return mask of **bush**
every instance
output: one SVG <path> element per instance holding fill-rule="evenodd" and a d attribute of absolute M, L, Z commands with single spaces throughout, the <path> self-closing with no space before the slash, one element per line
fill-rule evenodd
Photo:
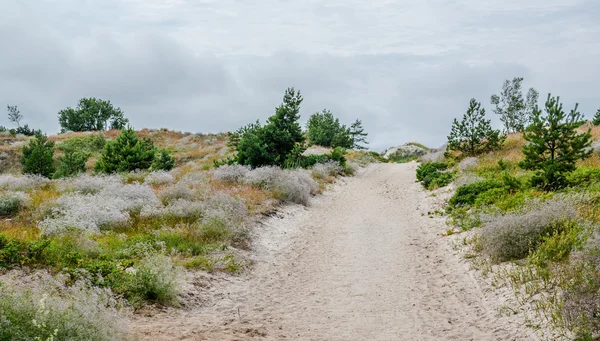
<path fill-rule="evenodd" d="M 26 136 L 33 136 L 37 134 L 42 134 L 42 131 L 39 129 L 37 130 L 29 128 L 29 127 L 26 123 L 24 126 L 20 126 L 15 129 L 15 134 L 18 134 Z"/>
<path fill-rule="evenodd" d="M 72 285 L 67 285 L 67 279 L 62 277 L 54 278 L 46 273 L 39 273 L 4 284 L 0 281 L 0 340 L 28 341 L 33 340 L 111 341 L 128 339 L 128 324 L 125 312 L 114 298 L 109 290 L 91 286 L 87 281 L 81 280 L 76 282 Z"/>
<path fill-rule="evenodd" d="M 163 171 L 156 171 L 149 173 L 145 178 L 144 183 L 146 184 L 153 185 L 157 185 L 172 184 L 174 181 L 174 177 L 169 172 Z"/>
<path fill-rule="evenodd" d="M 332 176 L 336 176 L 341 174 L 345 172 L 345 169 L 338 162 L 332 161 L 327 161 L 329 162 L 321 163 L 317 164 L 312 167 L 312 174 L 320 179 L 327 180 Z"/>
<path fill-rule="evenodd" d="M 161 149 L 157 154 L 152 165 L 152 169 L 155 170 L 161 170 L 168 171 L 172 170 L 175 165 L 175 161 L 174 157 L 172 157 L 169 151 L 165 149 Z"/>
<path fill-rule="evenodd" d="M 173 202 L 180 199 L 191 201 L 195 200 L 198 196 L 196 192 L 188 186 L 185 181 L 181 181 L 173 185 L 166 187 L 158 192 L 158 196 L 163 203 L 168 203 Z"/>
<path fill-rule="evenodd" d="M 82 152 L 70 149 L 65 151 L 64 155 L 59 158 L 59 165 L 58 169 L 53 176 L 55 179 L 67 177 L 72 177 L 77 175 L 86 171 L 86 163 L 90 155 L 86 152 Z"/>
<path fill-rule="evenodd" d="M 92 135 L 72 137 L 64 140 L 57 145 L 57 149 L 64 151 L 71 150 L 75 150 L 80 152 L 97 153 L 102 151 L 106 143 L 105 137 L 102 133 L 98 133 Z"/>
<path fill-rule="evenodd" d="M 0 175 L 0 189 L 17 190 L 26 190 L 37 189 L 47 184 L 50 180 L 42 176 L 36 175 L 30 175 L 17 177 L 10 175 Z"/>
<path fill-rule="evenodd" d="M 455 193 L 449 201 L 449 204 L 454 207 L 462 205 L 473 205 L 479 195 L 492 189 L 499 188 L 503 188 L 503 183 L 499 181 L 493 180 L 486 180 L 460 186 Z"/>
<path fill-rule="evenodd" d="M 452 173 L 446 172 L 440 172 L 448 169 L 448 164 L 443 162 L 429 162 L 418 165 L 416 172 L 417 180 L 420 181 L 423 186 L 428 189 L 432 189 L 446 186 L 452 181 L 453 177 Z"/>
<path fill-rule="evenodd" d="M 151 207 L 155 208 L 160 206 L 160 202 L 149 186 L 141 185 L 114 185 L 106 187 L 96 194 L 67 194 L 60 197 L 53 203 L 52 215 L 37 223 L 43 235 L 53 235 L 73 230 L 88 233 L 97 233 L 104 229 L 108 229 L 123 226 L 129 222 L 130 213 L 139 212 L 145 208 Z"/>
<path fill-rule="evenodd" d="M 283 201 L 287 201 L 304 205 L 308 205 L 311 194 L 315 194 L 318 189 L 317 185 L 310 175 L 305 171 L 297 171 L 283 170 L 277 167 L 261 167 L 253 170 L 246 175 L 246 183 L 275 192 L 276 197 Z"/>
<path fill-rule="evenodd" d="M 104 173 L 127 172 L 149 169 L 153 164 L 155 157 L 155 149 L 152 142 L 148 139 L 140 140 L 132 127 L 123 130 L 116 140 L 107 142 L 100 158 L 96 163 L 94 167 L 96 171 Z"/>
<path fill-rule="evenodd" d="M 176 305 L 179 292 L 179 271 L 174 265 L 170 257 L 162 254 L 150 254 L 143 259 L 132 269 L 128 273 L 127 280 L 125 285 L 128 298 L 134 305 L 139 306 L 143 301 L 156 302 L 165 305 Z"/>
<path fill-rule="evenodd" d="M 21 162 L 23 166 L 23 173 L 43 176 L 49 178 L 55 171 L 53 156 L 54 152 L 54 142 L 47 140 L 47 136 L 38 133 L 35 137 L 30 140 L 28 145 L 24 146 L 23 145 Z"/>
<path fill-rule="evenodd" d="M 511 212 L 501 216 L 495 216 L 485 225 L 480 233 L 482 250 L 493 262 L 500 262 L 525 258 L 531 251 L 535 251 L 537 247 L 543 240 L 556 232 L 560 232 L 571 221 L 577 218 L 577 212 L 575 206 L 568 200 L 564 198 L 555 198 L 544 202 L 531 204 L 528 208 L 520 212 Z"/>
<path fill-rule="evenodd" d="M 213 171 L 213 178 L 216 180 L 232 183 L 242 183 L 246 175 L 250 172 L 250 166 L 234 165 L 223 165 Z"/>
<path fill-rule="evenodd" d="M 94 176 L 82 174 L 82 175 L 70 179 L 57 182 L 57 189 L 62 192 L 67 191 L 73 191 L 82 194 L 95 194 L 108 187 L 112 187 L 121 185 L 122 181 L 121 177 L 117 175 L 103 176 Z"/>
<path fill-rule="evenodd" d="M 6 192 L 1 194 L 0 199 L 0 218 L 10 217 L 15 215 L 30 202 L 30 198 L 24 193 L 20 192 Z"/>

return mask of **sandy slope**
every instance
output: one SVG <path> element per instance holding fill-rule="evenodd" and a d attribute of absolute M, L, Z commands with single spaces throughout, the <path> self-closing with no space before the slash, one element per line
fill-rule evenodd
<path fill-rule="evenodd" d="M 427 212 L 432 209 L 430 194 L 424 192 L 414 181 L 415 163 L 374 165 L 314 201 L 311 208 L 288 207 L 258 228 L 254 256 L 257 264 L 248 275 L 220 282 L 204 291 L 209 299 L 202 307 L 183 312 L 166 312 L 150 318 L 138 318 L 135 328 L 142 340 L 244 340 L 248 339 L 289 340 L 529 340 L 533 338 L 521 324 L 497 315 L 500 303 L 495 297 L 482 291 L 466 264 L 453 254 L 447 239 L 439 236 L 444 229 L 439 220 L 429 218 Z"/>

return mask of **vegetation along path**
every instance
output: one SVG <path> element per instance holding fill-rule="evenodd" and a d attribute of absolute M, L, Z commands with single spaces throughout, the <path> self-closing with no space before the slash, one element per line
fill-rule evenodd
<path fill-rule="evenodd" d="M 142 340 L 244 340 L 248 339 L 289 340 L 529 340 L 530 336 L 523 325 L 498 318 L 496 301 L 485 294 L 459 257 L 454 256 L 447 240 L 439 236 L 443 228 L 438 219 L 429 219 L 427 212 L 431 209 L 430 198 L 415 181 L 415 163 L 373 165 L 321 197 L 314 199 L 310 208 L 289 206 L 257 228 L 254 248 L 255 266 L 249 273 L 209 288 L 211 298 L 200 307 L 184 313 L 168 312 L 136 320 L 136 329 Z"/>

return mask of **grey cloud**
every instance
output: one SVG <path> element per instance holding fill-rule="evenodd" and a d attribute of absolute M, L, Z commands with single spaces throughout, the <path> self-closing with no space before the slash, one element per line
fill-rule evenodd
<path fill-rule="evenodd" d="M 526 86 L 535 86 L 544 98 L 549 91 L 561 96 L 567 108 L 580 101 L 580 110 L 590 116 L 600 104 L 598 93 L 600 73 L 596 65 L 600 55 L 597 39 L 600 27 L 593 19 L 600 11 L 595 1 L 532 0 L 525 3 L 516 0 L 402 1 L 334 1 L 241 3 L 231 0 L 207 1 L 82 1 L 66 0 L 59 3 L 37 0 L 33 3 L 0 3 L 0 105 L 19 105 L 30 125 L 51 132 L 58 131 L 57 112 L 67 106 L 74 106 L 80 97 L 93 96 L 108 99 L 123 109 L 135 127 L 166 128 L 187 131 L 215 132 L 232 130 L 260 118 L 263 122 L 279 103 L 286 87 L 293 86 L 301 90 L 304 96 L 303 121 L 313 112 L 328 108 L 348 124 L 357 118 L 363 120 L 374 149 L 381 150 L 389 145 L 415 140 L 434 146 L 443 144 L 453 118 L 463 115 L 470 98 L 475 96 L 490 111 L 489 96 L 499 91 L 504 78 L 525 76 Z M 2 114 L 0 125 L 8 123 Z"/>

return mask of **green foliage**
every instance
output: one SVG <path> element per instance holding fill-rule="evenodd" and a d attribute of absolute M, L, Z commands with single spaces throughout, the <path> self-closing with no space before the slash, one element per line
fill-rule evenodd
<path fill-rule="evenodd" d="M 353 140 L 348 129 L 338 121 L 340 119 L 335 118 L 329 110 L 323 110 L 322 113 L 314 113 L 309 119 L 307 125 L 307 135 L 311 145 L 317 145 L 329 147 L 336 147 L 351 148 L 353 145 Z"/>
<path fill-rule="evenodd" d="M 106 143 L 106 140 L 103 134 L 101 132 L 91 135 L 86 136 L 74 137 L 63 140 L 60 144 L 57 145 L 57 149 L 64 151 L 71 150 L 75 150 L 83 152 L 94 153 L 98 153 L 102 151 Z"/>
<path fill-rule="evenodd" d="M 0 197 L 0 218 L 9 217 L 13 216 L 19 212 L 21 208 L 25 207 L 25 202 L 23 197 L 17 194 L 3 193 Z"/>
<path fill-rule="evenodd" d="M 176 270 L 170 258 L 161 254 L 150 255 L 138 262 L 133 271 L 127 274 L 127 278 L 124 284 L 127 290 L 127 294 L 129 299 L 134 305 L 138 306 L 143 302 L 155 302 L 167 305 L 172 305 L 177 304 L 177 298 L 178 292 Z"/>
<path fill-rule="evenodd" d="M 560 225 L 558 229 L 548 236 L 544 237 L 537 249 L 530 253 L 527 259 L 529 263 L 539 266 L 546 266 L 548 262 L 554 262 L 561 261 L 568 257 L 570 253 L 581 241 L 579 237 L 581 230 L 578 224 L 572 221 L 568 221 Z"/>
<path fill-rule="evenodd" d="M 288 168 L 292 169 L 297 168 L 309 168 L 319 163 L 324 163 L 329 160 L 334 161 L 338 163 L 343 167 L 345 166 L 347 161 L 345 156 L 346 150 L 340 147 L 336 147 L 329 154 L 309 155 L 305 156 L 301 154 L 303 150 L 298 145 L 288 156 L 284 165 L 284 168 Z"/>
<path fill-rule="evenodd" d="M 55 171 L 53 156 L 54 152 L 54 141 L 48 141 L 47 136 L 38 132 L 35 137 L 30 140 L 28 145 L 23 146 L 21 162 L 23 166 L 23 173 L 39 175 L 50 178 Z"/>
<path fill-rule="evenodd" d="M 352 139 L 352 148 L 362 150 L 368 148 L 364 145 L 368 144 L 366 138 L 369 134 L 364 132 L 364 128 L 362 126 L 362 121 L 357 119 L 354 123 L 350 126 L 349 133 Z"/>
<path fill-rule="evenodd" d="M 595 183 L 600 182 L 600 169 L 594 168 L 580 167 L 575 170 L 566 176 L 566 182 L 571 186 L 582 186 L 589 185 Z"/>
<path fill-rule="evenodd" d="M 416 172 L 417 176 L 417 180 L 420 181 L 423 186 L 428 189 L 433 189 L 446 186 L 453 180 L 453 174 L 449 172 L 441 172 L 448 169 L 448 164 L 443 162 L 429 162 L 421 164 L 418 168 Z"/>
<path fill-rule="evenodd" d="M 29 128 L 29 127 L 26 123 L 24 126 L 20 126 L 18 127 L 14 130 L 15 134 L 21 134 L 27 136 L 33 136 L 40 132 L 41 135 L 42 131 L 39 129 L 37 130 Z"/>
<path fill-rule="evenodd" d="M 75 109 L 69 108 L 60 111 L 58 114 L 62 132 L 69 131 L 86 131 L 114 129 L 121 129 L 125 128 L 128 122 L 120 108 L 115 108 L 109 101 L 93 98 L 82 98 Z"/>
<path fill-rule="evenodd" d="M 122 130 L 121 134 L 113 141 L 107 142 L 100 158 L 96 163 L 94 169 L 98 172 L 106 173 L 125 172 L 129 172 L 137 170 L 145 170 L 151 167 L 155 158 L 155 149 L 151 140 L 147 139 L 139 139 L 133 128 L 129 128 Z"/>
<path fill-rule="evenodd" d="M 268 119 L 266 124 L 262 126 L 257 122 L 240 129 L 232 137 L 232 145 L 236 147 L 238 153 L 236 159 L 239 164 L 255 167 L 270 165 L 284 166 L 286 160 L 288 156 L 294 149 L 296 145 L 304 143 L 304 137 L 299 123 L 300 113 L 299 115 L 300 105 L 303 100 L 299 91 L 297 92 L 292 88 L 288 88 L 285 93 L 282 104 L 276 109 L 276 113 Z"/>
<path fill-rule="evenodd" d="M 0 132 L 5 132 L 9 130 L 4 126 L 0 126 Z"/>
<path fill-rule="evenodd" d="M 59 158 L 59 165 L 58 169 L 53 176 L 55 179 L 75 176 L 86 171 L 86 163 L 90 155 L 88 152 L 72 149 L 68 149 L 64 151 L 64 155 Z"/>
<path fill-rule="evenodd" d="M 168 171 L 172 169 L 175 165 L 175 160 L 168 150 L 164 149 L 160 149 L 157 154 L 152 165 L 152 169 L 155 170 L 163 170 Z"/>
<path fill-rule="evenodd" d="M 469 156 L 472 156 L 500 148 L 504 140 L 504 136 L 500 136 L 500 131 L 491 129 L 491 121 L 485 119 L 485 109 L 481 108 L 481 104 L 474 99 L 471 99 L 468 109 L 461 122 L 454 118 L 450 135 L 448 137 L 448 149 L 459 151 Z"/>
<path fill-rule="evenodd" d="M 600 108 L 599 108 L 594 116 L 592 121 L 593 125 L 597 126 L 600 125 Z"/>
<path fill-rule="evenodd" d="M 581 114 L 577 110 L 578 105 L 567 115 L 563 110 L 559 97 L 554 98 L 549 94 L 545 106 L 546 113 L 545 117 L 537 107 L 533 113 L 533 121 L 523 136 L 529 143 L 522 148 L 526 159 L 519 163 L 520 168 L 537 171 L 532 180 L 532 185 L 547 190 L 559 189 L 568 185 L 567 175 L 576 169 L 575 163 L 579 159 L 584 159 L 590 156 L 591 152 L 588 148 L 591 144 L 591 135 L 589 129 L 587 133 L 578 134 L 575 130 L 578 126 L 577 122 L 581 120 Z"/>
<path fill-rule="evenodd" d="M 505 80 L 500 96 L 496 95 L 491 95 L 491 104 L 495 105 L 494 113 L 500 116 L 500 120 L 504 125 L 505 129 L 505 133 L 520 132 L 524 130 L 527 125 L 532 119 L 533 112 L 537 105 L 539 94 L 534 88 L 530 88 L 525 99 L 521 91 L 523 78 L 517 76 L 511 80 Z"/>
<path fill-rule="evenodd" d="M 492 189 L 504 188 L 504 184 L 502 182 L 495 180 L 486 180 L 460 186 L 456 191 L 456 192 L 449 201 L 450 206 L 473 205 L 479 195 Z"/>

